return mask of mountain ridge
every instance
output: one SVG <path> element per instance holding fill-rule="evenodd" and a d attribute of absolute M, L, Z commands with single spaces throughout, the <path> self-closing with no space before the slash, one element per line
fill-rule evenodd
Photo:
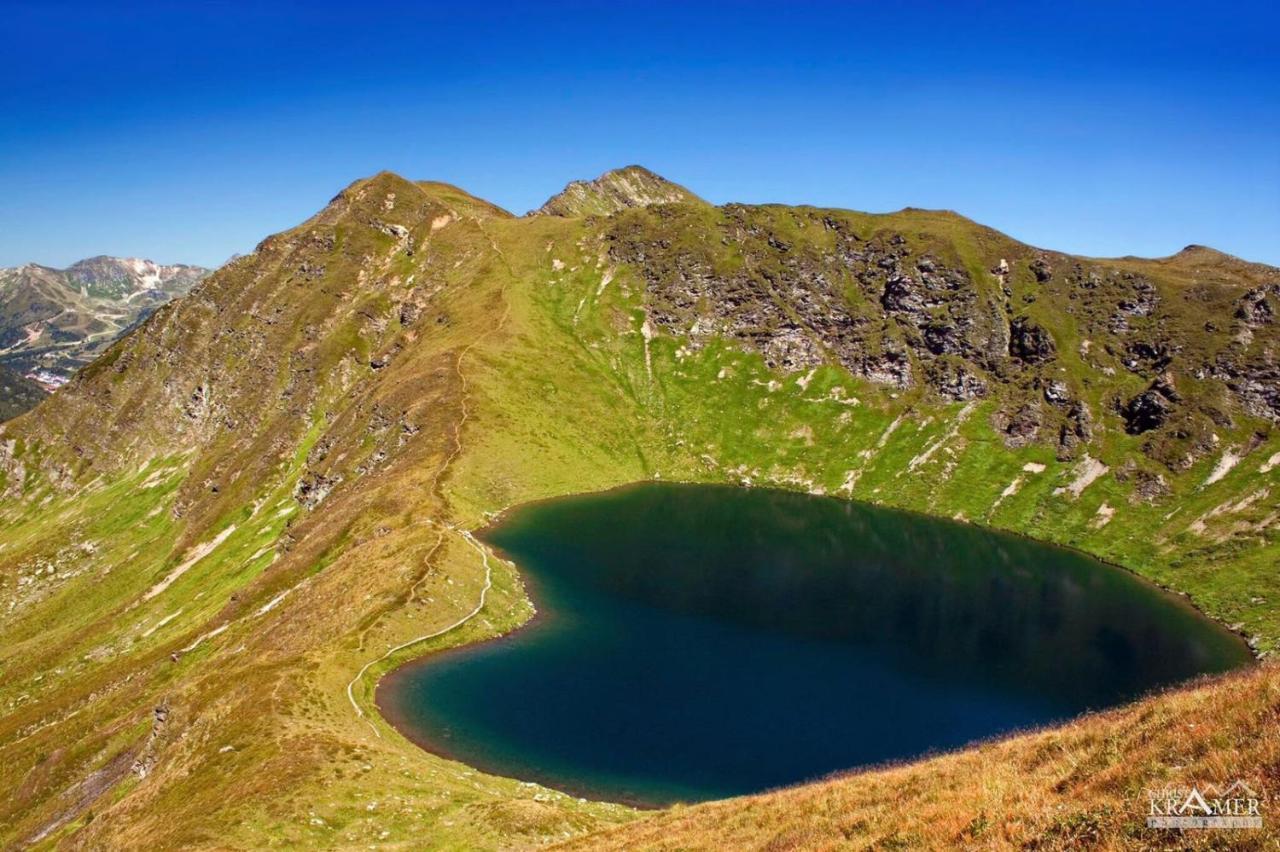
<path fill-rule="evenodd" d="M 426 834 L 457 847 L 537 845 L 638 819 L 636 812 L 478 773 L 415 748 L 381 720 L 372 697 L 378 676 L 417 655 L 515 630 L 533 615 L 516 568 L 476 548 L 465 532 L 511 504 L 649 479 L 764 485 L 862 499 L 1072 544 L 1182 593 L 1267 655 L 1280 644 L 1280 580 L 1276 576 L 1280 443 L 1275 380 L 1280 279 L 1227 269 L 1201 280 L 1159 261 L 1097 261 L 1034 248 L 959 217 L 678 201 L 625 206 L 607 214 L 512 216 L 458 188 L 381 173 L 352 183 L 305 223 L 274 235 L 152 314 L 36 409 L 0 427 L 0 667 L 0 784 L 20 792 L 0 805 L 3 843 L 54 842 L 83 847 L 410 844 Z M 975 791 L 965 822 L 983 812 L 1018 841 L 1058 837 L 1060 816 L 1086 819 L 1103 838 L 1152 837 L 1134 815 L 1100 808 L 1097 797 L 1052 792 L 1072 767 L 1033 739 L 1012 747 L 1032 768 L 1020 774 L 1053 809 L 1012 813 Z M 1069 756 L 1135 785 L 1160 778 L 1169 767 L 1123 738 L 1130 716 L 1115 716 L 1070 741 Z M 1253 725 L 1275 674 L 1265 665 L 1237 680 L 1141 704 L 1137 711 L 1168 720 L 1247 692 L 1234 717 Z M 882 782 L 853 776 L 850 819 L 873 814 L 861 792 Z M 893 830 L 870 820 L 850 836 L 887 843 Z M 1229 770 L 1256 772 L 1264 758 L 1231 752 Z M 755 800 L 695 812 L 746 814 Z"/>

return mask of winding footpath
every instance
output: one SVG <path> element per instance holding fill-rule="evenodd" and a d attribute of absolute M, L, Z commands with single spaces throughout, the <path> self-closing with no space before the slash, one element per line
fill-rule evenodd
<path fill-rule="evenodd" d="M 485 605 L 488 593 L 492 586 L 492 567 L 488 551 L 474 537 L 470 531 L 459 529 L 450 525 L 444 525 L 447 529 L 460 535 L 481 554 L 485 570 L 485 580 L 476 606 L 469 612 L 453 623 L 436 631 L 413 638 L 389 649 L 381 656 L 365 664 L 347 686 L 347 696 L 357 716 L 367 723 L 375 735 L 381 738 L 381 734 L 377 727 L 365 714 L 355 698 L 354 689 L 368 669 L 402 650 L 418 643 L 437 638 L 462 626 L 479 613 Z"/>
<path fill-rule="evenodd" d="M 477 603 L 473 609 L 451 624 L 437 630 L 408 640 L 390 648 L 382 655 L 364 664 L 346 687 L 347 697 L 357 717 L 364 721 L 377 737 L 381 739 L 381 732 L 360 706 L 355 696 L 355 688 L 369 669 L 400 651 L 416 644 L 437 638 L 464 625 L 483 610 L 492 584 L 492 566 L 488 551 L 478 542 L 470 531 L 447 524 L 429 521 L 463 537 L 481 556 L 485 570 L 485 580 Z M 445 474 L 462 451 L 462 432 L 470 416 L 468 401 L 469 384 L 463 368 L 463 360 L 488 334 L 478 337 L 462 349 L 455 362 L 455 370 L 461 385 L 460 403 L 461 415 L 455 424 L 452 449 L 437 472 L 433 484 L 433 490 L 440 491 Z M 507 287 L 514 276 L 514 271 L 505 255 L 479 219 L 472 219 L 488 241 L 495 254 L 502 262 L 509 274 L 501 289 L 503 304 L 503 315 L 488 333 L 496 331 L 505 325 L 510 313 L 510 303 L 506 296 Z M 411 596 L 417 591 L 415 583 Z"/>

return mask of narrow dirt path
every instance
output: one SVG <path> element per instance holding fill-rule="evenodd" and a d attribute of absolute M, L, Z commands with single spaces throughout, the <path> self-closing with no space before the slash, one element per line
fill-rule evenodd
<path fill-rule="evenodd" d="M 447 529 L 462 536 L 466 541 L 480 553 L 485 569 L 485 581 L 480 593 L 479 600 L 473 609 L 453 623 L 430 633 L 415 637 L 389 649 L 381 656 L 366 663 L 348 684 L 346 690 L 348 699 L 357 716 L 366 722 L 377 737 L 381 738 L 381 733 L 371 720 L 366 717 L 354 694 L 355 687 L 369 668 L 385 660 L 394 654 L 415 644 L 439 637 L 460 627 L 468 622 L 482 610 L 486 602 L 488 593 L 492 586 L 492 566 L 488 552 L 474 537 L 470 531 L 459 529 L 450 525 L 442 525 Z"/>
<path fill-rule="evenodd" d="M 432 490 L 444 503 L 443 484 L 447 472 L 463 450 L 462 435 L 471 414 L 468 379 L 463 367 L 465 358 L 486 338 L 504 327 L 510 315 L 510 303 L 506 293 L 515 273 L 504 253 L 479 219 L 474 219 L 477 226 L 487 239 L 495 255 L 504 265 L 507 274 L 499 293 L 503 306 L 503 312 L 497 323 L 487 332 L 477 337 L 463 348 L 455 361 L 455 369 L 461 388 L 460 402 L 461 414 L 454 426 L 452 449 L 437 471 L 432 484 Z M 376 736 L 382 738 L 377 727 L 365 714 L 355 696 L 355 688 L 368 670 L 398 652 L 419 643 L 439 637 L 464 625 L 482 610 L 492 585 L 492 565 L 488 551 L 475 538 L 471 532 L 448 524 L 436 524 L 442 528 L 441 537 L 428 555 L 428 560 L 437 552 L 443 541 L 446 530 L 462 536 L 481 556 L 485 570 L 485 580 L 476 606 L 469 612 L 448 626 L 408 640 L 387 650 L 384 654 L 364 664 L 346 687 L 347 697 L 357 717 L 365 721 Z M 426 578 L 425 572 L 423 577 L 414 583 L 410 590 L 410 601 L 416 596 L 418 588 Z M 361 648 L 364 637 L 372 625 L 361 636 Z"/>

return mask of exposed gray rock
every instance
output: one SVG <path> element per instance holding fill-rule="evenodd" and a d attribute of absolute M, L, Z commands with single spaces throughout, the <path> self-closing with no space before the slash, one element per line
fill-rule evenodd
<path fill-rule="evenodd" d="M 1070 460 L 1078 456 L 1082 447 L 1092 439 L 1092 421 L 1087 406 L 1082 402 L 1077 400 L 1072 403 L 1060 428 L 1057 452 L 1057 458 L 1062 461 Z"/>
<path fill-rule="evenodd" d="M 1256 288 L 1244 294 L 1239 301 L 1235 313 L 1235 317 L 1243 321 L 1248 326 L 1256 328 L 1273 322 L 1275 318 L 1277 307 L 1280 303 L 1280 284 L 1274 284 L 1269 287 L 1262 287 Z"/>
<path fill-rule="evenodd" d="M 1020 317 L 1011 322 L 1010 331 L 1009 354 L 1020 361 L 1030 364 L 1044 363 L 1052 359 L 1056 353 L 1056 346 L 1049 332 L 1027 317 Z"/>
<path fill-rule="evenodd" d="M 928 382 L 944 398 L 959 401 L 966 401 L 986 397 L 990 391 L 987 382 L 962 360 L 956 359 L 938 359 L 928 367 Z"/>
<path fill-rule="evenodd" d="M 1141 434 L 1164 425 L 1169 419 L 1175 408 L 1173 399 L 1166 395 L 1166 389 L 1154 382 L 1151 387 L 1132 398 L 1121 407 L 1120 413 L 1125 423 L 1126 432 L 1133 435 Z"/>
<path fill-rule="evenodd" d="M 1068 385 L 1063 380 L 1053 379 L 1044 384 L 1043 389 L 1043 395 L 1046 402 L 1057 407 L 1064 407 L 1070 403 L 1070 391 Z"/>
<path fill-rule="evenodd" d="M 1011 414 L 998 412 L 993 419 L 993 424 L 1000 433 L 1005 444 L 1011 448 L 1020 448 L 1033 443 L 1036 439 L 1042 424 L 1042 413 L 1038 405 L 1028 404 L 1023 405 Z"/>
<path fill-rule="evenodd" d="M 309 510 L 315 509 L 341 481 L 341 476 L 329 476 L 318 474 L 306 474 L 300 479 L 295 488 L 294 497 L 303 507 Z"/>

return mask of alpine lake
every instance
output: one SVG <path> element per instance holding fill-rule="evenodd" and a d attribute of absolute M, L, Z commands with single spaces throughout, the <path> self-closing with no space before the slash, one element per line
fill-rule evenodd
<path fill-rule="evenodd" d="M 424 748 L 495 774 L 536 782 L 582 796 L 650 806 L 735 796 L 819 778 L 841 771 L 907 759 L 1106 708 L 1195 677 L 1246 666 L 1253 660 L 1242 639 L 1201 615 L 1182 598 L 1078 552 L 951 521 L 824 497 L 728 486 L 647 483 L 515 507 L 477 537 L 517 564 L 539 612 L 533 621 L 506 637 L 429 655 L 393 671 L 378 684 L 378 706 L 397 728 Z"/>

